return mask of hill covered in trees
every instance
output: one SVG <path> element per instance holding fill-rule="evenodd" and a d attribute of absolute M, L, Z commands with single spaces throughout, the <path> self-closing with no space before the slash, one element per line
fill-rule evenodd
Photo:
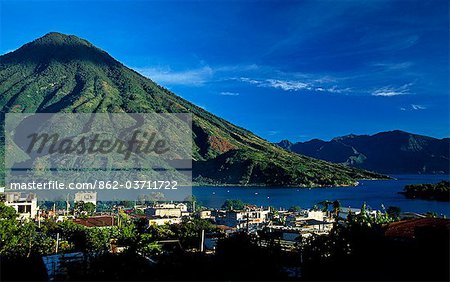
<path fill-rule="evenodd" d="M 431 200 L 450 201 L 450 181 L 441 181 L 434 184 L 416 184 L 406 185 L 402 194 L 409 198 L 417 198 Z"/>
<path fill-rule="evenodd" d="M 212 114 L 185 100 L 117 61 L 107 53 L 85 40 L 75 36 L 53 32 L 24 45 L 16 51 L 0 56 L 0 119 L 4 120 L 4 113 L 45 113 L 54 112 L 77 113 L 145 113 L 149 112 L 166 113 L 191 113 L 193 118 L 193 176 L 196 183 L 208 184 L 308 186 L 351 185 L 358 179 L 371 179 L 384 177 L 378 174 L 327 162 L 289 152 L 259 137 L 248 131 Z M 1 146 L 0 167 L 4 167 L 3 162 L 4 146 Z"/>
<path fill-rule="evenodd" d="M 278 143 L 279 146 L 296 153 L 320 159 L 353 167 L 375 171 L 381 173 L 404 174 L 414 174 L 418 173 L 429 174 L 446 174 L 450 173 L 450 138 L 439 139 L 410 133 L 398 130 L 383 132 L 372 135 L 349 135 L 335 138 L 329 141 L 315 139 L 305 142 L 292 143 L 288 140 L 284 140 Z"/>

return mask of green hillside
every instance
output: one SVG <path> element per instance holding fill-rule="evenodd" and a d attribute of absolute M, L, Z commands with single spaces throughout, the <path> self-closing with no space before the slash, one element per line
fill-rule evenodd
<path fill-rule="evenodd" d="M 110 112 L 117 113 L 146 112 L 193 113 L 193 133 L 194 179 L 197 183 L 255 185 L 301 185 L 316 186 L 341 184 L 352 185 L 359 178 L 383 178 L 378 174 L 321 161 L 295 154 L 285 150 L 188 102 L 118 62 L 105 52 L 97 48 L 87 41 L 76 36 L 57 33 L 50 33 L 32 42 L 26 44 L 17 50 L 0 57 L 0 108 L 3 127 L 4 113 L 11 112 L 27 113 L 40 112 Z M 3 155 L 4 146 L 0 146 Z"/>

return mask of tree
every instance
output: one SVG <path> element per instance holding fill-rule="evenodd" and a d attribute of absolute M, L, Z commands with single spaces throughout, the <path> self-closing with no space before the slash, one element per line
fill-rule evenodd
<path fill-rule="evenodd" d="M 332 202 L 333 212 L 335 220 L 337 221 L 339 220 L 339 216 L 341 207 L 340 201 L 338 200 L 336 200 Z"/>
<path fill-rule="evenodd" d="M 215 226 L 210 222 L 204 219 L 193 218 L 191 219 L 187 218 L 183 218 L 182 223 L 180 224 L 172 225 L 171 229 L 175 235 L 175 237 L 179 239 L 183 246 L 187 248 L 195 248 L 199 246 L 200 242 L 200 236 L 202 229 L 206 232 L 210 232 L 215 230 Z"/>
<path fill-rule="evenodd" d="M 222 206 L 223 209 L 232 210 L 232 209 L 236 210 L 240 210 L 244 208 L 246 204 L 242 201 L 238 199 L 227 199 Z"/>
<path fill-rule="evenodd" d="M 387 214 L 391 217 L 395 219 L 399 219 L 400 217 L 401 209 L 399 207 L 393 206 L 389 206 L 387 210 L 386 211 Z"/>
<path fill-rule="evenodd" d="M 316 204 L 319 206 L 322 206 L 322 211 L 324 212 L 328 212 L 329 207 L 332 203 L 332 202 L 328 200 L 323 200 L 325 201 L 322 201 Z"/>
<path fill-rule="evenodd" d="M 12 207 L 7 206 L 2 202 L 0 202 L 0 219 L 15 219 L 17 216 L 17 214 L 14 208 Z"/>
<path fill-rule="evenodd" d="M 291 212 L 297 212 L 301 210 L 302 209 L 298 206 L 293 206 L 289 208 L 288 211 Z"/>
<path fill-rule="evenodd" d="M 124 208 L 133 208 L 135 206 L 135 202 L 133 201 L 127 200 L 123 200 L 125 201 L 121 201 L 120 204 L 122 206 L 124 206 Z"/>
<path fill-rule="evenodd" d="M 38 232 L 36 224 L 32 221 L 25 220 L 23 221 L 17 219 L 15 209 L 7 206 L 3 203 L 0 203 L 0 256 L 8 258 L 28 258 L 34 254 L 46 254 L 50 253 L 53 245 L 52 239 L 44 232 Z"/>
<path fill-rule="evenodd" d="M 74 213 L 77 217 L 78 216 L 80 215 L 89 216 L 93 215 L 96 209 L 96 206 L 92 203 L 88 202 L 86 203 L 82 201 L 78 201 L 80 202 L 76 202 L 74 209 Z"/>

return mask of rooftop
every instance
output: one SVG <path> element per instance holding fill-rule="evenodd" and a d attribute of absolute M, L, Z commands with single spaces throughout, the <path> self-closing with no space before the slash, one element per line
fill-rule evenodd
<path fill-rule="evenodd" d="M 418 219 L 413 219 L 396 222 L 389 224 L 385 232 L 385 236 L 392 237 L 414 239 L 416 235 L 416 230 L 419 228 L 427 228 L 446 229 L 450 232 L 450 219 L 436 218 L 422 218 Z"/>
<path fill-rule="evenodd" d="M 115 222 L 114 217 L 112 216 L 95 216 L 93 217 L 89 217 L 84 219 L 82 218 L 78 218 L 73 220 L 73 222 L 87 227 L 101 227 L 114 226 Z"/>

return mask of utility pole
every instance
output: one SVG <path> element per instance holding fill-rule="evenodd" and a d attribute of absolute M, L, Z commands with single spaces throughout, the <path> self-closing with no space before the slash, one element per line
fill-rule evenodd
<path fill-rule="evenodd" d="M 203 252 L 204 250 L 204 233 L 205 235 L 204 231 L 205 233 L 204 229 L 202 229 L 201 234 L 201 241 L 200 248 L 200 252 Z"/>
<path fill-rule="evenodd" d="M 69 194 L 70 196 L 69 192 L 66 197 L 66 216 L 70 215 L 69 214 L 69 206 L 70 208 L 69 201 Z"/>
<path fill-rule="evenodd" d="M 249 213 L 247 210 L 246 223 L 246 231 L 248 235 L 249 233 Z"/>
<path fill-rule="evenodd" d="M 56 246 L 55 252 L 57 255 L 58 251 L 59 241 L 59 236 L 60 238 L 59 232 L 57 233 Z"/>

